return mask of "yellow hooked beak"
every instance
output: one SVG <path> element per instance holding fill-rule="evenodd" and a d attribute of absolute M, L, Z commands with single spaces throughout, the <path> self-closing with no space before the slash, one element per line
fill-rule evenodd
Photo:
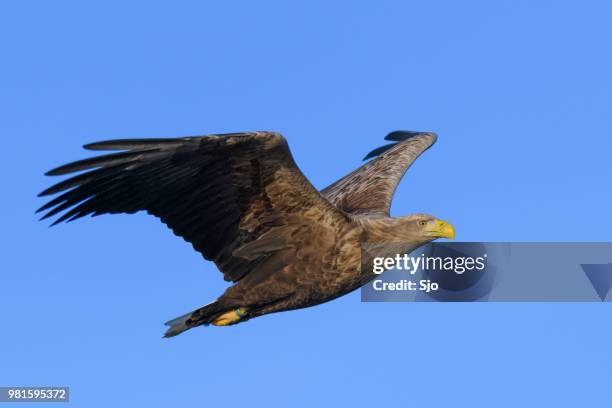
<path fill-rule="evenodd" d="M 455 239 L 455 230 L 453 226 L 449 223 L 442 220 L 437 219 L 428 223 L 424 231 L 428 236 L 436 238 L 442 238 Z"/>

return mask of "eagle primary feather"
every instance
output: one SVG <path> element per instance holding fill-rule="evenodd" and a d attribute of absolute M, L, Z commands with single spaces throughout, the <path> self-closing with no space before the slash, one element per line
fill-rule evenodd
<path fill-rule="evenodd" d="M 360 244 L 371 241 L 399 240 L 408 243 L 406 250 L 437 238 L 431 231 L 442 231 L 440 221 L 430 216 L 388 217 L 393 192 L 405 171 L 420 154 L 436 141 L 433 133 L 393 132 L 386 139 L 398 142 L 375 152 L 377 157 L 320 192 L 315 189 L 295 164 L 286 141 L 280 134 L 272 132 L 252 132 L 179 138 L 113 140 L 85 145 L 86 149 L 116 152 L 67 164 L 46 173 L 53 176 L 84 172 L 60 182 L 42 192 L 42 196 L 62 193 L 37 210 L 46 212 L 42 219 L 61 214 L 52 225 L 90 215 L 145 211 L 161 219 L 174 233 L 187 241 L 208 260 L 214 261 L 226 280 L 235 282 L 221 297 L 206 306 L 169 322 L 168 337 L 202 324 L 232 324 L 265 314 L 319 304 L 354 290 L 369 279 L 361 273 Z M 432 225 L 421 228 L 424 220 Z"/>
<path fill-rule="evenodd" d="M 389 134 L 386 139 L 400 142 L 383 146 L 384 150 L 375 149 L 366 158 L 372 154 L 379 156 L 324 189 L 321 192 L 331 203 L 345 211 L 353 213 L 378 212 L 389 215 L 392 198 L 397 186 L 404 174 L 418 156 L 434 144 L 437 138 L 436 134 L 432 133 L 404 132 L 397 131 Z"/>

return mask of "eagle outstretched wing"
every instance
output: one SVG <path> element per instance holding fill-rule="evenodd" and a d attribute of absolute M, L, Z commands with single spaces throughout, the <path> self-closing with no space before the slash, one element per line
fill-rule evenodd
<path fill-rule="evenodd" d="M 132 213 L 143 210 L 159 218 L 178 235 L 182 237 L 206 258 L 215 262 L 228 281 L 236 281 L 245 276 L 256 262 L 270 251 L 277 250 L 284 243 L 269 235 L 259 240 L 272 229 L 296 222 L 305 212 L 321 211 L 321 219 L 341 221 L 347 216 L 328 202 L 310 183 L 295 164 L 286 141 L 280 134 L 272 132 L 254 132 L 165 139 L 114 140 L 84 145 L 89 150 L 116 150 L 121 151 L 71 163 L 49 171 L 47 175 L 57 176 L 86 170 L 39 193 L 43 196 L 62 193 L 37 210 L 47 211 L 43 219 L 58 214 L 62 214 L 53 224 L 73 220 L 90 214 L 94 216 L 107 213 Z"/>
<path fill-rule="evenodd" d="M 391 203 L 396 188 L 404 174 L 418 156 L 434 144 L 437 138 L 436 133 L 424 132 L 396 131 L 387 135 L 384 139 L 396 142 L 375 149 L 366 156 L 364 160 L 375 158 L 324 189 L 320 191 L 332 204 L 348 213 L 357 214 L 376 214 L 389 215 Z"/>

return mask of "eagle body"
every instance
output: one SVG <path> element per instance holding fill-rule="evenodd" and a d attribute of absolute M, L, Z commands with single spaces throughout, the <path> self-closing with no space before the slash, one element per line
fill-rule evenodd
<path fill-rule="evenodd" d="M 43 196 L 61 193 L 38 210 L 47 212 L 42 219 L 63 213 L 53 224 L 91 215 L 145 211 L 157 217 L 177 235 L 189 242 L 205 259 L 214 261 L 226 280 L 234 282 L 217 300 L 169 322 L 168 337 L 200 325 L 231 325 L 270 313 L 312 306 L 334 299 L 358 288 L 372 279 L 371 256 L 392 256 L 399 250 L 406 252 L 437 238 L 454 236 L 452 226 L 431 216 L 417 215 L 394 218 L 389 216 L 390 203 L 396 187 L 405 171 L 418 156 L 436 141 L 435 133 L 393 132 L 386 139 L 396 142 L 373 151 L 370 155 L 375 158 L 320 192 L 316 190 L 295 164 L 285 138 L 274 132 L 251 132 L 178 138 L 113 140 L 85 145 L 86 149 L 119 151 L 64 165 L 46 173 L 53 176 L 81 172 L 41 192 Z M 373 245 L 376 249 L 364 255 L 363 247 Z"/>

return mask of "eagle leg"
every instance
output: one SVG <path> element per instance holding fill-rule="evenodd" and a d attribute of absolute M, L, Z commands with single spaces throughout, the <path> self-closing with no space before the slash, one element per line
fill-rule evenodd
<path fill-rule="evenodd" d="M 242 318 L 246 316 L 248 309 L 243 307 L 240 307 L 233 310 L 224 313 L 211 322 L 212 325 L 219 326 L 225 326 L 235 324 L 239 322 Z"/>

